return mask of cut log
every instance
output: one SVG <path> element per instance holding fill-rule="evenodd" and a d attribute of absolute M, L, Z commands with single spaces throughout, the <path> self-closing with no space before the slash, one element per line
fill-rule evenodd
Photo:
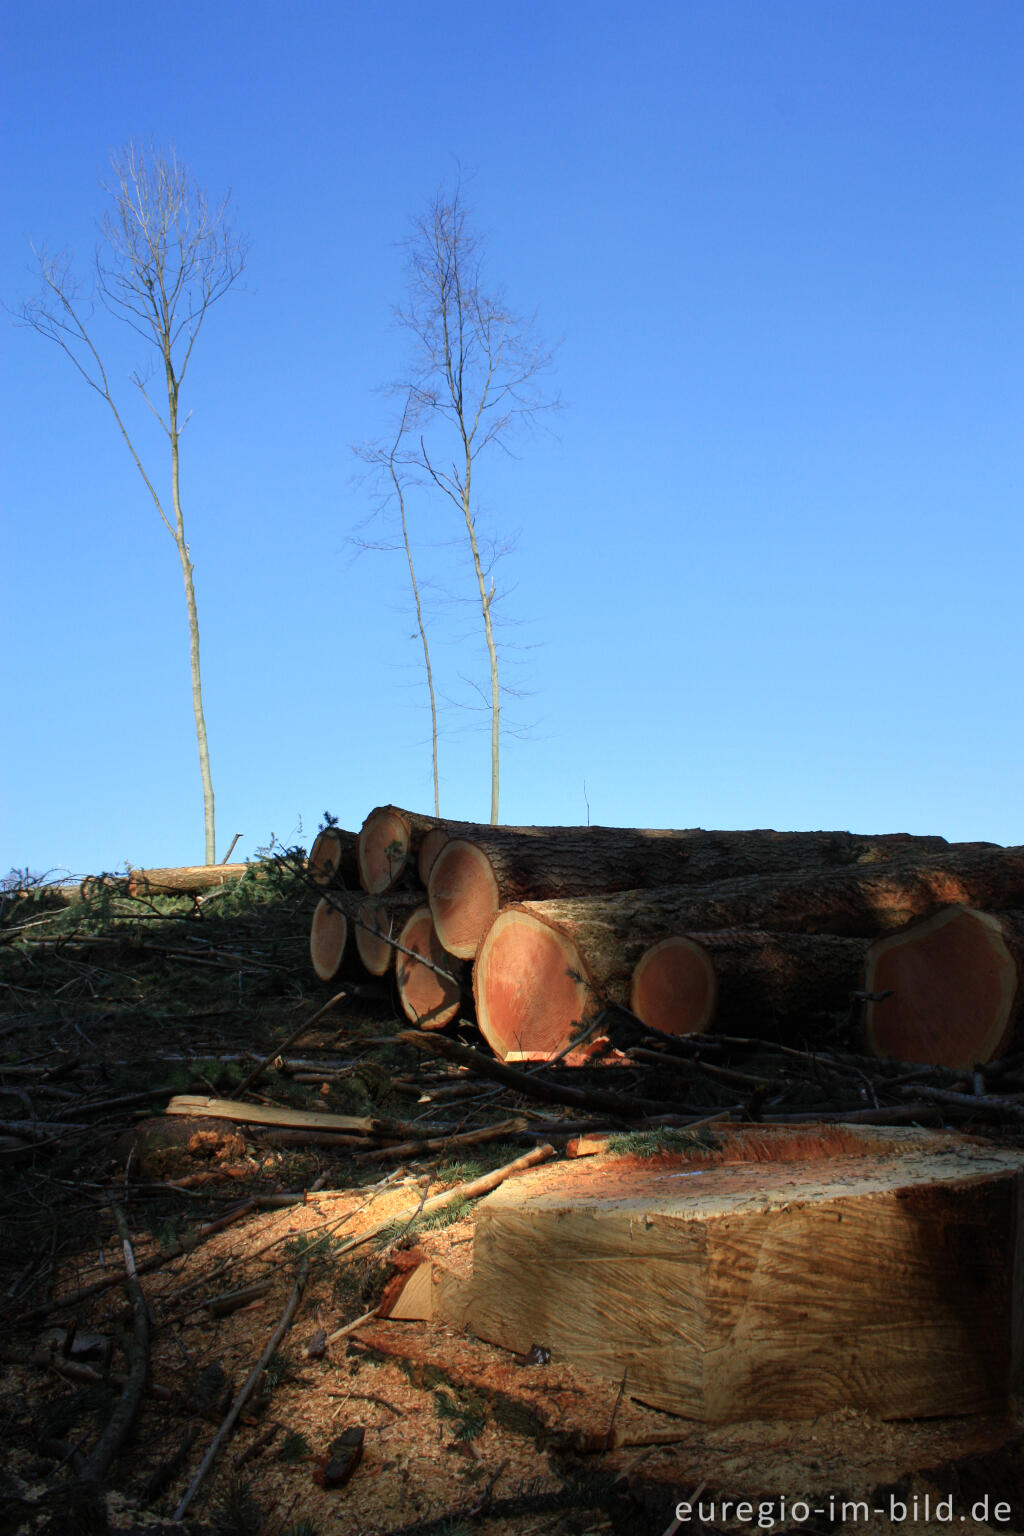
<path fill-rule="evenodd" d="M 709 1423 L 815 1417 L 842 1408 L 893 1419 L 947 1416 L 1005 1410 L 1019 1385 L 1022 1341 L 1017 1321 L 1024 1296 L 1024 1246 L 1020 1242 L 1024 1154 L 956 1136 L 911 1130 L 838 1127 L 714 1130 L 718 1148 L 650 1159 L 604 1155 L 535 1172 L 483 1201 L 475 1210 L 472 1274 L 460 1314 L 469 1333 L 522 1355 L 534 1342 L 550 1350 L 553 1363 L 567 1361 L 620 1383 L 631 1398 Z"/>
<path fill-rule="evenodd" d="M 715 1021 L 720 1029 L 735 1027 L 771 1038 L 786 1038 L 849 1006 L 851 993 L 860 986 L 866 942 L 843 937 L 728 930 L 697 934 L 675 933 L 661 938 L 641 897 L 661 892 L 602 897 L 600 904 L 586 901 L 535 903 L 505 909 L 490 926 L 473 969 L 478 1025 L 499 1058 L 539 1059 L 565 1047 L 604 1005 L 619 1004 L 648 1024 L 668 1034 L 702 1033 Z"/>
<path fill-rule="evenodd" d="M 949 846 L 940 838 L 911 838 L 904 834 L 864 837 L 846 832 L 643 830 L 597 827 L 573 828 L 532 828 L 480 827 L 466 836 L 451 837 L 439 851 L 429 872 L 428 893 L 439 936 L 450 953 L 472 959 L 489 924 L 502 907 L 527 901 L 684 884 L 698 885 L 754 875 L 782 875 L 796 871 L 851 869 L 908 853 L 938 852 Z"/>
<path fill-rule="evenodd" d="M 445 951 L 438 939 L 429 906 L 421 905 L 409 916 L 398 937 L 399 950 L 396 955 L 396 985 L 402 1008 L 407 1018 L 421 1028 L 431 1030 L 442 1028 L 460 1013 L 464 994 L 462 982 L 463 964 Z M 423 957 L 430 965 L 420 963 L 404 950 Z"/>
<path fill-rule="evenodd" d="M 349 924 L 345 913 L 325 898 L 321 898 L 314 911 L 310 933 L 310 954 L 314 972 L 321 981 L 332 981 L 340 972 L 345 953 Z"/>
<path fill-rule="evenodd" d="M 129 870 L 127 880 L 127 891 L 130 896 L 150 895 L 167 893 L 187 895 L 237 881 L 252 867 L 245 863 Z"/>
<path fill-rule="evenodd" d="M 422 904 L 422 893 L 397 893 L 391 892 L 382 897 L 367 897 L 360 901 L 353 917 L 353 928 L 355 948 L 364 967 L 372 975 L 378 977 L 386 975 L 393 967 L 395 954 L 394 944 L 389 940 L 397 940 L 405 923 L 413 911 Z"/>
<path fill-rule="evenodd" d="M 356 834 L 331 825 L 319 832 L 309 853 L 308 864 L 309 875 L 316 885 L 323 887 L 336 885 L 346 889 L 356 888 L 359 883 L 359 871 L 356 853 Z"/>
<path fill-rule="evenodd" d="M 655 935 L 700 933 L 723 929 L 765 929 L 775 932 L 829 933 L 873 940 L 951 905 L 961 904 L 988 911 L 1024 910 L 1024 846 L 1004 848 L 973 844 L 953 844 L 943 853 L 909 856 L 891 863 L 834 870 L 751 877 L 697 887 L 688 885 L 521 903 L 522 908 L 545 921 L 570 925 L 581 921 L 618 925 L 622 912 L 629 912 L 631 925 Z"/>
<path fill-rule="evenodd" d="M 408 873 L 410 861 L 426 834 L 438 826 L 438 819 L 387 805 L 376 808 L 369 813 L 357 837 L 356 848 L 360 885 L 369 894 L 378 894 L 392 889 Z"/>
<path fill-rule="evenodd" d="M 772 933 L 764 930 L 725 930 L 665 939 L 647 949 L 634 967 L 629 985 L 629 1009 L 646 1023 L 671 1034 L 698 1033 L 713 1024 L 718 1031 L 748 1030 L 762 1038 L 786 1040 L 798 1032 L 815 1029 L 834 1015 L 848 1011 L 853 993 L 861 988 L 866 940 L 832 935 Z M 703 1013 L 702 971 L 691 956 L 695 950 L 713 973 L 716 993 Z M 610 977 L 603 985 L 603 995 L 617 1002 L 622 980 Z"/>
<path fill-rule="evenodd" d="M 1024 913 L 994 915 L 959 905 L 942 911 L 872 944 L 866 954 L 863 989 L 878 1000 L 869 1001 L 865 1010 L 865 1033 L 868 1050 L 881 1057 L 967 1069 L 1008 1053 L 1024 1012 Z"/>
<path fill-rule="evenodd" d="M 478 1027 L 497 1058 L 504 1060 L 513 1052 L 530 1059 L 552 1055 L 569 1043 L 591 1019 L 600 1006 L 596 985 L 569 931 L 521 908 L 507 908 L 492 922 L 480 947 L 473 969 L 473 985 Z"/>

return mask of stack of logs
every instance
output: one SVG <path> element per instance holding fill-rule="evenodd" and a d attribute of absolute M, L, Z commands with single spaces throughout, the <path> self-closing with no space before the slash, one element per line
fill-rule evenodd
<path fill-rule="evenodd" d="M 310 855 L 310 875 L 325 892 L 312 919 L 311 954 L 318 976 L 331 981 L 354 954 L 371 975 L 383 977 L 394 963 L 398 994 L 408 1019 L 429 1030 L 472 1013 L 492 1051 L 503 1060 L 544 1061 L 584 1040 L 591 1051 L 605 1019 L 625 1009 L 649 1027 L 675 1036 L 715 1029 L 770 1039 L 813 1041 L 854 1009 L 867 1051 L 882 1058 L 968 1068 L 1007 1053 L 1024 1007 L 1024 849 L 899 834 L 860 836 L 845 832 L 724 831 L 492 826 L 444 821 L 387 806 L 372 810 L 357 837 L 332 826 L 318 836 Z"/>

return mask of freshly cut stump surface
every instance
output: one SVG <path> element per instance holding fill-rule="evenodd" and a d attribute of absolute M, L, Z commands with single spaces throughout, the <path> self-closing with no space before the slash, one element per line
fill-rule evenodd
<path fill-rule="evenodd" d="M 872 944 L 866 955 L 864 990 L 875 995 L 889 990 L 892 995 L 866 1005 L 865 1031 L 868 1048 L 877 1056 L 965 1069 L 991 1061 L 1009 1051 L 1024 1005 L 1024 918 L 1020 914 L 999 916 L 957 905 Z"/>
<path fill-rule="evenodd" d="M 314 911 L 310 934 L 310 956 L 314 971 L 320 980 L 327 981 L 334 979 L 340 971 L 345 951 L 348 932 L 348 921 L 344 913 L 330 904 L 326 898 L 321 898 Z"/>
<path fill-rule="evenodd" d="M 455 975 L 462 965 L 444 950 L 438 939 L 429 907 L 420 905 L 408 919 L 397 939 L 402 948 L 396 954 L 396 975 L 399 998 L 406 1017 L 423 1029 L 440 1029 L 458 1015 L 462 998 L 461 985 L 403 953 L 402 949 L 412 950 L 434 966 Z"/>
<path fill-rule="evenodd" d="M 810 1417 L 846 1407 L 893 1419 L 980 1413 L 1005 1408 L 1020 1378 L 1020 1315 L 1024 1263 L 1020 1240 L 1024 1154 L 949 1134 L 847 1126 L 799 1128 L 732 1127 L 707 1148 L 653 1158 L 606 1155 L 531 1171 L 485 1198 L 476 1209 L 472 1277 L 460 1292 L 458 1322 L 477 1337 L 524 1355 L 536 1343 L 563 1360 L 626 1384 L 627 1394 L 654 1407 L 708 1422 Z"/>

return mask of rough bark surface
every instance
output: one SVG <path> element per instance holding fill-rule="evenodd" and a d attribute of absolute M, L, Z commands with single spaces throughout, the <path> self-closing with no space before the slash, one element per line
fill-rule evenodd
<path fill-rule="evenodd" d="M 701 887 L 682 886 L 521 903 L 523 910 L 551 923 L 621 926 L 624 921 L 637 931 L 644 928 L 652 935 L 684 934 L 731 928 L 835 934 L 873 939 L 950 905 L 961 904 L 992 911 L 1024 909 L 1024 846 L 1000 848 L 987 845 L 953 844 L 945 852 L 906 857 L 888 864 L 736 879 Z"/>
<path fill-rule="evenodd" d="M 757 875 L 772 876 L 819 869 L 829 872 L 874 865 L 910 853 L 937 853 L 949 847 L 942 838 L 912 838 L 903 834 L 864 837 L 846 832 L 655 830 L 595 827 L 577 828 L 480 828 L 467 835 L 450 839 L 435 857 L 428 883 L 430 903 L 441 940 L 452 953 L 472 959 L 491 920 L 503 906 L 522 902 L 681 884 L 698 885 Z"/>
<path fill-rule="evenodd" d="M 134 869 L 129 872 L 127 883 L 128 894 L 133 896 L 165 893 L 176 894 L 189 894 L 209 889 L 238 879 L 251 867 L 245 863 L 174 867 L 170 868 Z"/>
<path fill-rule="evenodd" d="M 877 1056 L 968 1070 L 1006 1054 L 1013 1048 L 1024 1014 L 1024 912 L 992 914 L 961 906 L 941 911 L 871 945 L 865 959 L 863 989 L 879 998 L 865 1008 L 865 1038 L 868 1049 Z"/>
<path fill-rule="evenodd" d="M 730 929 L 688 936 L 692 942 L 700 943 L 709 956 L 719 986 L 713 1026 L 721 1032 L 741 1033 L 748 1028 L 763 1038 L 789 1039 L 795 1032 L 814 1029 L 850 1007 L 852 994 L 860 988 L 866 945 L 864 939 L 822 934 L 795 934 Z M 640 1012 L 645 1021 L 657 1025 L 657 1019 Z"/>

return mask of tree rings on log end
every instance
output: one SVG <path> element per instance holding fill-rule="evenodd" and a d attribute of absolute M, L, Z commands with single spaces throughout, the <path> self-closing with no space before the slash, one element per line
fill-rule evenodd
<path fill-rule="evenodd" d="M 384 976 L 391 967 L 394 950 L 387 937 L 397 930 L 397 925 L 386 904 L 371 897 L 360 903 L 354 928 L 354 942 L 360 960 L 369 974 L 378 977 Z"/>
<path fill-rule="evenodd" d="M 348 922 L 345 914 L 330 904 L 326 898 L 321 898 L 313 914 L 310 935 L 310 956 L 315 973 L 320 980 L 331 981 L 340 970 L 347 940 Z"/>
<path fill-rule="evenodd" d="M 464 959 L 473 958 L 487 929 L 497 915 L 500 903 L 498 884 L 487 854 L 482 848 L 465 839 L 457 838 L 447 842 L 438 853 L 431 871 L 428 886 L 430 906 L 440 940 L 449 953 Z"/>
<path fill-rule="evenodd" d="M 643 1022 L 668 1034 L 702 1033 L 709 1028 L 717 1003 L 717 981 L 711 957 L 703 945 L 683 936 L 673 936 L 664 939 L 647 949 L 634 969 L 631 982 L 630 1008 Z"/>
<path fill-rule="evenodd" d="M 450 839 L 451 834 L 444 826 L 438 826 L 427 832 L 420 843 L 417 855 L 417 871 L 421 882 L 426 888 L 434 864 L 442 849 Z"/>
<path fill-rule="evenodd" d="M 892 995 L 865 1005 L 865 1032 L 868 1048 L 879 1057 L 965 1069 L 998 1058 L 1008 1047 L 1022 1000 L 1020 961 L 1022 952 L 1021 935 L 1010 920 L 963 906 L 950 907 L 873 943 L 866 954 L 864 991 L 874 994 L 889 991 Z"/>
<path fill-rule="evenodd" d="M 342 865 L 347 862 L 351 871 L 354 835 L 335 827 L 327 827 L 318 833 L 308 856 L 308 871 L 311 879 L 317 886 L 324 887 L 332 884 L 343 875 Z"/>
<path fill-rule="evenodd" d="M 448 971 L 459 969 L 459 964 L 440 944 L 429 906 L 419 906 L 408 919 L 397 940 L 401 947 L 396 956 L 397 989 L 403 1010 L 408 1018 L 421 1029 L 440 1029 L 459 1014 L 462 995 L 461 986 L 403 953 L 402 949 L 410 950 L 436 966 Z"/>
<path fill-rule="evenodd" d="M 378 894 L 391 888 L 401 876 L 405 868 L 411 843 L 411 828 L 406 818 L 392 806 L 377 808 L 369 814 L 358 835 L 357 852 L 360 882 L 368 894 Z"/>
<path fill-rule="evenodd" d="M 479 1029 L 496 1055 L 503 1060 L 512 1052 L 527 1052 L 532 1057 L 550 1055 L 564 1047 L 596 1010 L 596 998 L 589 970 L 572 940 L 559 928 L 517 908 L 505 908 L 493 922 L 480 945 L 474 969 L 474 988 Z"/>

